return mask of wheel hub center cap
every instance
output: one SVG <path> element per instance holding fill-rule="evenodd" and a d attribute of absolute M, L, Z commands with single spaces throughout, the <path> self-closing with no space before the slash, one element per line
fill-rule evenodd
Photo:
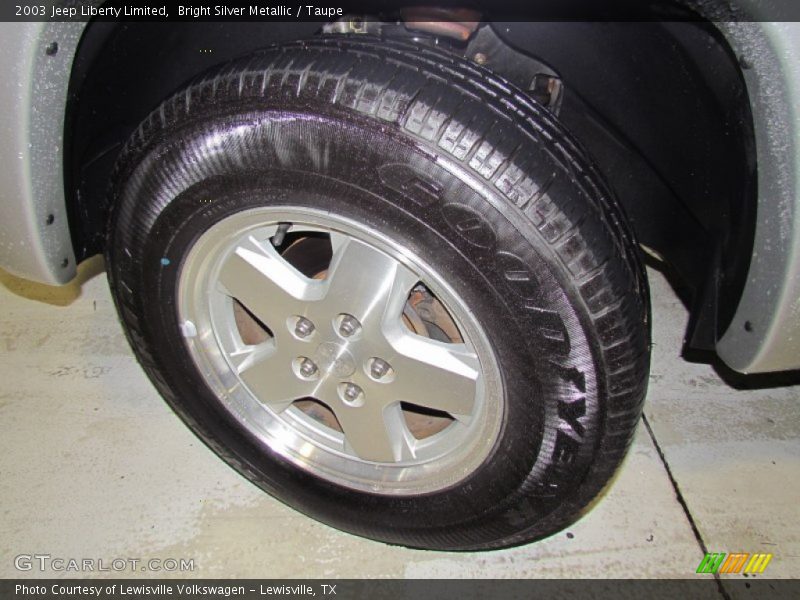
<path fill-rule="evenodd" d="M 317 348 L 315 356 L 318 367 L 324 373 L 329 373 L 341 378 L 345 378 L 351 376 L 356 370 L 356 362 L 354 358 L 347 348 L 347 344 L 343 344 L 334 342 L 324 342 Z"/>

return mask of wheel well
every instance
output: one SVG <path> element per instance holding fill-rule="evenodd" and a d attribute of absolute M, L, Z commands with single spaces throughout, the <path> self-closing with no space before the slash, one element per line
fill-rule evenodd
<path fill-rule="evenodd" d="M 560 77 L 565 90 L 559 116 L 600 165 L 625 207 L 640 241 L 668 263 L 683 285 L 692 320 L 687 340 L 689 347 L 710 350 L 732 317 L 745 280 L 752 249 L 756 202 L 756 159 L 750 106 L 739 62 L 713 24 L 697 22 L 659 23 L 560 23 L 512 22 L 492 24 L 494 31 L 508 46 L 548 64 Z M 167 96 L 207 68 L 273 43 L 310 37 L 319 30 L 319 23 L 157 23 L 125 23 L 93 22 L 87 28 L 77 52 L 71 79 L 65 129 L 65 189 L 75 251 L 79 260 L 103 250 L 107 183 L 118 151 L 141 120 Z M 524 90 L 531 83 L 509 75 Z M 501 73 L 503 65 L 487 65 Z"/>
<path fill-rule="evenodd" d="M 687 21 L 670 23 L 503 23 L 494 28 L 507 43 L 546 62 L 559 73 L 565 89 L 560 118 L 589 150 L 622 201 L 640 241 L 667 263 L 691 314 L 686 346 L 700 350 L 711 350 L 733 316 L 745 282 L 753 246 L 757 197 L 756 158 L 752 113 L 740 62 L 718 30 L 709 22 Z"/>
<path fill-rule="evenodd" d="M 87 26 L 77 51 L 69 86 L 65 134 L 65 186 L 71 231 L 77 259 L 81 260 L 103 250 L 107 188 L 115 160 L 124 143 L 143 119 L 173 92 L 210 67 L 252 52 L 271 43 L 311 37 L 319 28 L 319 23 L 265 22 L 148 22 L 134 23 L 95 21 Z"/>

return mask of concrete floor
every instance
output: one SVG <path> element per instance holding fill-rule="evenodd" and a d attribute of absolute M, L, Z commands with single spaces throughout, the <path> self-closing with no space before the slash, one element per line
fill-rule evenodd
<path fill-rule="evenodd" d="M 81 266 L 81 284 L 58 289 L 29 284 L 0 271 L 0 484 L 0 577 L 60 576 L 56 573 L 19 573 L 12 564 L 16 555 L 37 553 L 66 558 L 193 558 L 195 577 L 405 577 L 409 578 L 646 577 L 692 577 L 703 554 L 698 536 L 711 552 L 770 552 L 775 555 L 764 577 L 800 577 L 800 480 L 800 386 L 737 390 L 724 383 L 712 366 L 687 363 L 678 356 L 687 313 L 660 273 L 650 270 L 654 316 L 654 357 L 646 414 L 652 433 L 640 425 L 631 453 L 606 496 L 578 524 L 542 542 L 510 550 L 478 554 L 454 554 L 408 550 L 353 537 L 312 521 L 269 498 L 222 463 L 180 423 L 159 397 L 134 360 L 117 320 L 100 262 L 92 261 Z M 679 501 L 665 462 L 681 493 L 691 519 Z"/>

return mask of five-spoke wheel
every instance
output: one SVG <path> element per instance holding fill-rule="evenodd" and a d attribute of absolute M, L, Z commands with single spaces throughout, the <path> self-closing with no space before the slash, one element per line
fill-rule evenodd
<path fill-rule="evenodd" d="M 178 293 L 182 327 L 195 360 L 234 413 L 270 446 L 337 481 L 369 489 L 430 491 L 468 473 L 470 462 L 477 466 L 494 444 L 502 413 L 497 386 L 500 378 L 483 376 L 484 369 L 496 369 L 486 339 L 464 305 L 431 268 L 373 231 L 354 222 L 311 211 L 277 213 L 266 209 L 237 215 L 215 225 L 198 240 L 184 264 Z M 314 248 L 318 257 L 316 265 L 303 264 L 304 272 L 290 259 L 301 248 Z"/>

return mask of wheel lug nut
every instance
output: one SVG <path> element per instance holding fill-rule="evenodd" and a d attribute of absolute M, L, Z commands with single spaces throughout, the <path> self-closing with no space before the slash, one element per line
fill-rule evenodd
<path fill-rule="evenodd" d="M 350 382 L 343 382 L 338 385 L 338 392 L 341 399 L 347 406 L 354 408 L 362 407 L 365 402 L 365 395 L 362 389 L 357 385 Z"/>
<path fill-rule="evenodd" d="M 388 362 L 380 358 L 373 358 L 371 362 L 370 372 L 373 378 L 377 379 L 381 379 L 390 372 L 391 368 Z"/>
<path fill-rule="evenodd" d="M 355 334 L 361 326 L 358 320 L 351 315 L 344 314 L 340 316 L 339 327 L 339 333 L 344 337 L 349 337 Z"/>
<path fill-rule="evenodd" d="M 363 392 L 361 388 L 356 385 L 351 383 L 347 383 L 344 388 L 343 392 L 345 399 L 351 402 L 356 401 L 360 397 Z"/>
<path fill-rule="evenodd" d="M 301 358 L 299 365 L 299 371 L 302 376 L 307 377 L 311 377 L 316 374 L 318 369 L 315 363 L 311 360 L 307 358 Z"/>
<path fill-rule="evenodd" d="M 315 328 L 314 324 L 310 320 L 303 317 L 299 317 L 296 323 L 295 328 L 295 333 L 298 337 L 303 338 L 310 336 L 314 332 Z"/>

